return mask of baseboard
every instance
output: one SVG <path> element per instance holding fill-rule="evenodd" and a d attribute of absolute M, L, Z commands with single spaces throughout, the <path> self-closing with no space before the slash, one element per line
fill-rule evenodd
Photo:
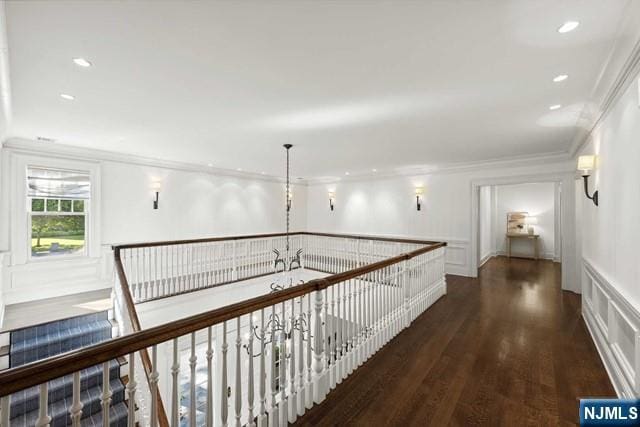
<path fill-rule="evenodd" d="M 583 258 L 582 284 L 582 310 L 583 318 L 602 361 L 618 396 L 622 398 L 634 398 L 640 396 L 640 313 L 619 290 L 620 289 L 590 262 Z"/>
<path fill-rule="evenodd" d="M 495 256 L 496 254 L 492 252 L 491 252 L 487 254 L 480 260 L 478 267 L 478 268 L 482 267 L 485 263 Z"/>
<path fill-rule="evenodd" d="M 543 253 L 539 255 L 539 259 L 541 259 L 550 260 L 555 262 L 559 262 L 560 261 L 556 261 L 556 258 L 554 253 L 548 252 L 550 253 Z M 512 257 L 521 258 L 533 258 L 534 254 L 530 253 L 514 252 L 512 251 L 511 255 Z M 506 256 L 509 254 L 505 251 L 497 251 L 495 255 Z"/>

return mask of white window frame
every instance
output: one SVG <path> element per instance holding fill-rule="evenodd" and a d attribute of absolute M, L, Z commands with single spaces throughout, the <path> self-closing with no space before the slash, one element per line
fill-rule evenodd
<path fill-rule="evenodd" d="M 80 258 L 87 256 L 87 249 L 90 243 L 89 238 L 90 212 L 91 199 L 75 199 L 56 198 L 34 197 L 27 196 L 28 234 L 28 260 L 31 262 L 37 262 L 50 260 L 53 258 L 57 259 Z M 33 231 L 32 224 L 32 220 L 34 216 L 81 216 L 85 217 L 84 221 L 85 225 L 84 232 L 84 244 L 82 250 L 74 253 L 43 256 L 34 256 L 32 250 Z M 38 211 L 32 211 L 32 201 L 35 199 L 44 199 L 44 210 L 40 212 Z M 62 200 L 71 200 L 72 204 L 72 209 L 69 213 L 60 210 Z M 49 211 L 47 207 L 47 200 L 58 200 L 58 211 Z M 84 210 L 81 212 L 74 212 L 73 201 L 82 200 L 84 203 Z M 61 171 L 61 169 L 45 168 L 51 170 Z M 88 171 L 72 171 L 86 173 L 89 175 Z M 27 167 L 32 167 L 32 164 Z"/>
<path fill-rule="evenodd" d="M 10 228 L 11 265 L 57 263 L 70 266 L 70 263 L 86 266 L 86 262 L 91 262 L 102 258 L 101 233 L 100 219 L 101 215 L 101 165 L 99 161 L 53 156 L 44 157 L 41 153 L 25 152 L 17 150 L 9 154 L 10 183 L 8 193 L 13 209 L 8 213 Z M 28 205 L 27 187 L 26 183 L 28 167 L 78 171 L 88 171 L 91 183 L 90 194 L 90 215 L 85 227 L 85 254 L 74 256 L 50 256 L 38 258 L 31 258 L 31 242 L 26 238 L 30 233 L 31 226 L 28 213 L 32 207 Z"/>

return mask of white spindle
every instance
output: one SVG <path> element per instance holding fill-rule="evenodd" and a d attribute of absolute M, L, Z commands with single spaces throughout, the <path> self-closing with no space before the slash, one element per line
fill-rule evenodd
<path fill-rule="evenodd" d="M 135 354 L 130 352 L 129 357 L 129 379 L 126 387 L 128 402 L 128 427 L 135 427 L 135 401 L 136 403 L 135 397 L 137 384 L 135 380 Z"/>
<path fill-rule="evenodd" d="M 348 336 L 347 332 L 348 320 L 347 315 L 348 311 L 347 302 L 347 283 L 346 281 L 339 284 L 342 290 L 342 312 L 340 332 L 341 353 L 340 358 L 339 368 L 340 374 L 338 383 L 342 383 L 340 382 L 347 377 L 347 354 Z"/>
<path fill-rule="evenodd" d="M 287 424 L 288 418 L 288 402 L 286 392 L 286 360 L 287 356 L 286 335 L 284 330 L 280 332 L 279 370 L 279 386 L 280 392 L 279 415 L 279 423 L 283 426 Z M 281 303 L 281 314 L 280 318 L 285 330 L 287 320 L 285 302 Z"/>
<path fill-rule="evenodd" d="M 11 395 L 7 395 L 0 399 L 0 425 L 5 426 L 9 426 L 10 417 L 10 413 Z"/>
<path fill-rule="evenodd" d="M 331 324 L 330 347 L 330 352 L 328 355 L 330 361 L 329 382 L 329 389 L 335 389 L 337 382 L 337 369 L 336 371 L 337 356 L 336 352 L 338 327 L 336 313 L 336 284 L 330 288 L 331 298 Z M 338 306 L 339 308 L 339 301 Z"/>
<path fill-rule="evenodd" d="M 39 415 L 35 423 L 35 427 L 48 427 L 51 420 L 51 418 L 48 414 L 48 383 L 46 382 L 40 385 L 39 398 Z"/>
<path fill-rule="evenodd" d="M 83 405 L 81 400 L 80 391 L 80 372 L 78 371 L 73 374 L 72 401 L 73 402 L 70 408 L 69 407 L 69 412 L 73 427 L 79 427 L 82 415 L 82 411 Z"/>
<path fill-rule="evenodd" d="M 305 352 L 304 341 L 305 326 L 304 319 L 304 296 L 300 296 L 299 302 L 300 310 L 298 320 L 299 325 L 298 336 L 298 353 L 299 351 L 298 360 L 298 398 L 297 402 L 298 414 L 300 416 L 304 415 L 306 400 L 305 396 L 306 390 L 305 390 L 304 367 L 304 350 Z"/>
<path fill-rule="evenodd" d="M 227 336 L 227 323 L 225 320 L 223 323 L 222 352 L 222 362 L 221 395 L 221 422 L 223 427 L 227 427 L 228 423 L 228 396 L 227 363 L 227 353 L 228 349 Z"/>
<path fill-rule="evenodd" d="M 157 357 L 157 345 L 153 345 L 152 348 L 151 372 L 149 378 L 151 397 L 151 426 L 156 427 L 158 424 L 158 381 L 159 377 Z"/>
<path fill-rule="evenodd" d="M 102 413 L 103 427 L 109 427 L 109 415 L 110 407 L 112 399 L 112 392 L 110 388 L 110 362 L 104 362 L 102 366 L 102 390 L 101 401 Z"/>
<path fill-rule="evenodd" d="M 241 360 L 241 319 L 239 315 L 236 320 L 236 355 L 235 378 L 235 388 L 234 392 L 235 398 L 235 411 L 236 427 L 242 427 L 241 419 L 242 401 Z"/>
<path fill-rule="evenodd" d="M 261 309 L 260 319 L 260 336 L 259 334 L 260 347 L 259 382 L 259 396 L 260 406 L 258 418 L 258 427 L 267 427 L 266 410 L 266 358 L 265 351 L 266 353 L 265 332 L 265 316 L 264 309 Z"/>
<path fill-rule="evenodd" d="M 277 372 L 279 365 L 278 366 L 281 351 L 277 350 L 276 341 L 275 316 L 276 318 L 276 307 L 274 304 L 271 311 L 271 352 L 270 375 L 271 379 L 270 383 L 271 389 L 271 405 L 269 415 L 268 425 L 273 426 L 277 425 L 278 421 L 277 396 Z"/>
<path fill-rule="evenodd" d="M 297 402 L 296 379 L 296 357 L 295 346 L 296 342 L 295 335 L 295 298 L 291 298 L 291 313 L 289 318 L 290 330 L 290 340 L 289 360 L 290 364 L 289 369 L 289 384 L 288 407 L 288 419 L 291 424 L 297 419 Z"/>
<path fill-rule="evenodd" d="M 326 393 L 326 388 L 324 387 L 323 374 L 323 343 L 321 319 L 320 316 L 323 304 L 321 291 L 315 291 L 315 305 L 314 322 L 315 326 L 314 365 L 315 376 L 314 381 L 314 399 L 315 403 L 319 403 L 324 400 Z"/>
<path fill-rule="evenodd" d="M 207 333 L 207 350 L 206 354 L 207 364 L 207 399 L 206 422 L 207 427 L 213 427 L 213 362 L 212 333 L 212 328 L 208 326 Z"/>
<path fill-rule="evenodd" d="M 312 317 L 311 294 L 306 294 L 307 302 L 307 334 L 306 357 L 306 364 L 307 376 L 306 380 L 305 407 L 309 410 L 313 405 L 313 387 L 312 380 L 313 382 L 312 369 Z"/>
<path fill-rule="evenodd" d="M 249 314 L 249 319 L 248 356 L 248 425 L 251 427 L 255 426 L 254 417 L 254 380 L 253 351 L 253 339 L 254 329 L 253 314 Z"/>
<path fill-rule="evenodd" d="M 190 373 L 190 392 L 189 421 L 190 426 L 195 427 L 196 425 L 196 403 L 197 399 L 196 394 L 196 367 L 197 363 L 196 348 L 196 333 L 192 331 L 191 336 L 191 354 L 189 359 Z"/>
<path fill-rule="evenodd" d="M 173 341 L 173 363 L 171 368 L 172 380 L 171 411 L 171 426 L 175 427 L 179 426 L 180 413 L 179 408 L 180 403 L 179 401 L 180 397 L 179 373 L 180 369 L 179 352 L 179 341 L 176 337 Z"/>

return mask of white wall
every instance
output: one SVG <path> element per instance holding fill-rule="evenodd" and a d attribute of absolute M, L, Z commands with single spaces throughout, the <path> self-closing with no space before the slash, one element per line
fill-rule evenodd
<path fill-rule="evenodd" d="M 284 184 L 265 180 L 241 179 L 236 177 L 215 175 L 201 172 L 192 172 L 112 162 L 102 162 L 102 242 L 111 243 L 183 239 L 216 236 L 281 232 L 285 229 Z M 306 229 L 306 186 L 293 186 L 293 206 L 291 212 L 291 230 L 298 231 Z M 153 210 L 151 183 L 156 179 L 163 183 L 159 199 L 159 210 Z"/>
<path fill-rule="evenodd" d="M 352 179 L 331 183 L 310 185 L 308 189 L 307 227 L 310 231 L 394 235 L 448 241 L 446 269 L 449 273 L 475 276 L 477 263 L 475 245 L 477 225 L 471 226 L 477 220 L 478 194 L 473 193 L 485 185 L 554 181 L 561 182 L 564 190 L 573 193 L 573 175 L 576 167 L 573 161 L 538 161 L 521 162 L 516 165 L 479 165 L 471 169 L 441 171 L 436 173 L 411 176 L 382 177 L 375 179 Z M 566 238 L 563 243 L 571 253 L 567 254 L 562 262 L 571 261 L 563 269 L 563 286 L 568 289 L 579 290 L 579 282 L 575 274 L 575 255 L 573 230 L 574 198 L 562 199 Z M 416 211 L 414 190 L 416 186 L 425 186 L 422 210 Z M 330 212 L 327 191 L 336 191 L 335 210 Z M 475 203 L 475 215 L 472 208 Z"/>
<path fill-rule="evenodd" d="M 640 93 L 637 66 L 630 83 L 593 132 L 590 139 L 579 154 L 598 154 L 597 166 L 590 179 L 590 190 L 599 189 L 599 207 L 585 197 L 581 181 L 576 182 L 578 209 L 576 220 L 581 235 L 579 253 L 581 260 L 583 295 L 583 315 L 618 394 L 630 398 L 640 395 L 640 249 L 640 167 Z"/>
<path fill-rule="evenodd" d="M 590 182 L 591 192 L 594 188 L 599 190 L 600 203 L 597 207 L 583 196 L 581 200 L 582 222 L 582 256 L 590 262 L 598 272 L 607 278 L 636 308 L 640 308 L 640 251 L 638 247 L 640 239 L 640 170 L 638 166 L 640 159 L 640 116 L 638 80 L 637 75 L 633 82 L 600 125 L 595 129 L 589 142 L 582 150 L 581 154 L 598 154 L 597 169 L 593 172 Z"/>
<path fill-rule="evenodd" d="M 105 153 L 77 150 L 71 156 L 65 149 L 39 144 L 13 142 L 2 148 L 2 171 L 0 217 L 0 253 L 4 251 L 4 267 L 0 267 L 1 303 L 7 304 L 111 287 L 110 262 L 112 258 L 110 246 L 115 243 L 184 239 L 239 234 L 282 232 L 285 227 L 285 195 L 284 184 L 275 180 L 249 178 L 209 173 L 204 171 L 157 165 L 146 165 L 100 158 Z M 26 207 L 24 172 L 27 164 L 92 171 L 93 189 L 90 214 L 94 222 L 90 230 L 88 256 L 74 259 L 29 260 L 28 224 Z M 306 187 L 295 185 L 293 189 L 292 230 L 304 230 L 306 226 Z M 162 182 L 158 211 L 153 209 L 152 202 L 154 195 L 150 185 L 157 180 Z"/>
<path fill-rule="evenodd" d="M 494 187 L 488 186 L 484 186 L 480 188 L 479 199 L 479 265 L 481 265 L 494 255 L 495 249 L 495 239 L 493 226 L 494 222 L 494 208 L 493 204 L 494 200 Z"/>
<path fill-rule="evenodd" d="M 496 198 L 496 207 L 494 211 L 496 227 L 494 231 L 495 246 L 498 254 L 505 254 L 507 250 L 505 237 L 507 224 L 507 212 L 524 211 L 537 218 L 538 224 L 534 226 L 535 233 L 540 235 L 538 244 L 541 258 L 555 259 L 555 192 L 556 184 L 551 182 L 544 183 L 531 183 L 495 186 Z M 534 256 L 534 250 L 531 242 L 514 239 L 512 243 L 512 255 L 517 256 Z"/>

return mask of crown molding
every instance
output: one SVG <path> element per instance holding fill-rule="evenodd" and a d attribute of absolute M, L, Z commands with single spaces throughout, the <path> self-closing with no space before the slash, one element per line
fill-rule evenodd
<path fill-rule="evenodd" d="M 498 159 L 492 159 L 480 161 L 449 163 L 438 165 L 398 168 L 391 171 L 383 171 L 360 175 L 353 175 L 346 177 L 339 177 L 310 178 L 305 181 L 310 185 L 331 184 L 341 183 L 390 179 L 400 177 L 408 177 L 426 175 L 463 173 L 499 168 L 515 168 L 524 166 L 558 164 L 567 163 L 567 170 L 573 170 L 571 165 L 572 159 L 568 152 L 564 151 L 534 155 L 520 156 Z"/>
<path fill-rule="evenodd" d="M 226 176 L 249 180 L 257 180 L 271 182 L 284 183 L 285 179 L 280 177 L 244 172 L 189 163 L 135 155 L 69 145 L 52 142 L 43 142 L 20 138 L 10 138 L 2 143 L 2 148 L 18 153 L 36 155 L 45 155 L 51 157 L 82 160 L 93 162 L 111 162 L 191 172 L 203 173 L 220 176 Z M 306 185 L 306 181 L 296 181 L 291 185 Z"/>
<path fill-rule="evenodd" d="M 635 35 L 636 37 L 635 43 L 629 54 L 602 100 L 594 117 L 589 119 L 586 105 L 581 114 L 581 118 L 586 119 L 590 124 L 586 135 L 579 133 L 575 136 L 569 151 L 570 156 L 573 160 L 591 138 L 593 133 L 602 122 L 606 118 L 617 102 L 633 82 L 640 71 L 640 33 Z M 629 21 L 625 26 L 633 29 L 637 27 L 639 19 L 633 20 L 637 13 L 628 13 Z M 606 74 L 606 68 L 612 66 L 612 59 L 616 53 L 616 45 L 614 47 L 607 63 L 601 72 L 601 76 Z M 630 2 L 630 7 L 637 7 L 640 12 L 640 8 L 636 3 Z M 597 88 L 597 84 L 593 91 L 595 92 Z"/>

